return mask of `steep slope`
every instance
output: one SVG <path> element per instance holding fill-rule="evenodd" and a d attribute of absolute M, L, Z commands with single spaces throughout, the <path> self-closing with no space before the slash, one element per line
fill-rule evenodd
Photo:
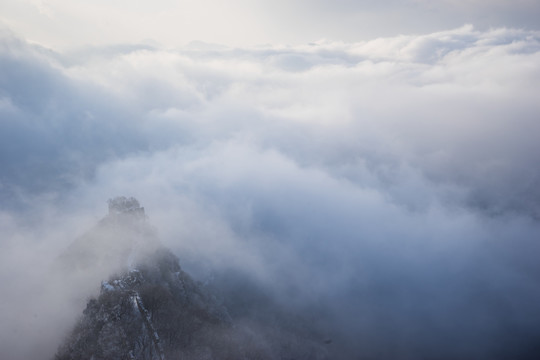
<path fill-rule="evenodd" d="M 200 354 L 218 354 L 222 358 L 236 349 L 230 349 L 232 342 L 226 335 L 232 324 L 227 312 L 180 268 L 177 258 L 166 249 L 159 249 L 144 262 L 120 276 L 114 276 L 102 283 L 100 295 L 97 299 L 90 300 L 82 317 L 65 343 L 58 352 L 56 359 L 139 359 L 183 359 L 209 358 Z"/>
<path fill-rule="evenodd" d="M 266 315 L 248 317 L 235 309 L 236 317 L 231 317 L 224 305 L 224 300 L 218 301 L 208 288 L 193 280 L 180 266 L 178 258 L 160 244 L 152 228 L 148 225 L 144 211 L 135 199 L 120 197 L 109 201 L 109 215 L 99 223 L 97 227 L 76 241 L 61 257 L 62 266 L 75 268 L 75 273 L 93 272 L 88 278 L 96 279 L 101 276 L 101 287 L 99 296 L 89 301 L 81 317 L 56 354 L 55 360 L 82 359 L 104 360 L 111 359 L 150 360 L 179 359 L 323 359 L 327 356 L 324 345 L 305 328 L 290 326 L 283 312 L 274 307 L 265 310 L 263 300 L 259 309 Z M 249 299 L 250 288 L 246 287 L 236 292 L 236 298 L 241 298 L 243 290 Z M 233 307 L 236 301 L 228 301 Z M 110 276 L 103 276 L 107 270 Z"/>

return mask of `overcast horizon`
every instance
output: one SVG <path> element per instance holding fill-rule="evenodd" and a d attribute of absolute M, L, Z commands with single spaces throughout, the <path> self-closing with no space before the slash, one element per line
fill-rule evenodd
<path fill-rule="evenodd" d="M 7 0 L 0 7 L 0 287 L 9 291 L 0 310 L 0 358 L 33 360 L 54 353 L 56 342 L 75 319 L 59 315 L 62 294 L 53 295 L 41 276 L 66 246 L 105 216 L 107 200 L 116 196 L 137 197 L 162 240 L 197 277 L 215 271 L 245 273 L 282 302 L 301 309 L 323 308 L 327 331 L 343 341 L 344 354 L 376 358 L 415 359 L 418 355 L 484 359 L 536 357 L 540 338 L 540 164 L 540 5 L 533 1 L 366 1 L 232 1 L 225 4 L 215 1 L 103 2 Z M 58 333 L 48 331 L 51 320 L 58 324 Z"/>
<path fill-rule="evenodd" d="M 469 24 L 482 31 L 501 27 L 529 30 L 540 30 L 537 20 L 540 14 L 540 7 L 535 0 L 476 0 L 472 1 L 440 0 L 435 3 L 424 0 L 382 1 L 360 0 L 290 0 L 234 0 L 223 2 L 212 0 L 185 0 L 180 2 L 168 0 L 148 1 L 130 1 L 122 0 L 93 2 L 57 0 L 4 0 L 0 6 L 0 24 L 33 43 L 61 51 L 78 49 L 87 46 L 100 46 L 118 44 L 148 44 L 171 48 L 183 47 L 193 41 L 221 44 L 226 46 L 241 47 L 270 44 L 299 45 L 322 40 L 356 42 L 382 37 L 391 37 L 399 35 L 419 35 L 457 28 Z"/>

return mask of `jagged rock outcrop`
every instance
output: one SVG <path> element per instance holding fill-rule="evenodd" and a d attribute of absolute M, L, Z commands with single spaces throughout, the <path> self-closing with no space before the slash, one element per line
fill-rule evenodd
<path fill-rule="evenodd" d="M 226 310 L 185 272 L 180 268 L 177 258 L 166 249 L 159 249 L 144 262 L 121 275 L 112 277 L 102 283 L 99 297 L 90 300 L 81 319 L 56 356 L 56 360 L 73 359 L 153 359 L 176 359 L 225 358 L 239 351 L 239 345 L 235 346 L 235 341 L 227 335 L 233 332 L 232 322 Z"/>
<path fill-rule="evenodd" d="M 101 287 L 99 295 L 88 302 L 83 314 L 56 354 L 55 360 L 105 360 L 224 359 L 326 359 L 325 346 L 300 327 L 283 326 L 284 313 L 270 309 L 259 308 L 267 315 L 247 317 L 236 308 L 237 318 L 231 317 L 223 302 L 218 300 L 203 284 L 195 281 L 181 268 L 177 257 L 161 245 L 153 228 L 148 224 L 144 210 L 134 198 L 119 197 L 109 201 L 109 214 L 92 230 L 75 242 L 60 259 L 64 267 L 72 266 L 75 270 L 93 272 L 92 281 L 100 276 Z M 103 272 L 115 270 L 105 276 Z M 243 296 L 236 291 L 237 298 Z"/>

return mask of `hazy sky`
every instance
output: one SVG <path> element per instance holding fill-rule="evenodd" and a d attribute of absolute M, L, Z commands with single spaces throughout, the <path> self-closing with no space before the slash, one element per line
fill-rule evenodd
<path fill-rule="evenodd" d="M 155 41 L 167 47 L 183 45 L 194 40 L 218 43 L 233 46 L 241 46 L 271 43 L 300 44 L 324 39 L 351 41 L 359 41 L 381 36 L 430 32 L 459 27 L 465 24 L 472 24 L 481 29 L 506 26 L 520 28 L 539 29 L 540 4 L 534 0 L 474 0 L 470 1 L 454 0 L 427 1 L 423 0 L 380 0 L 237 0 L 223 1 L 207 0 L 105 1 L 57 0 L 4 0 L 0 5 L 0 22 L 30 41 L 54 48 L 79 47 L 86 44 L 97 45 L 128 42 Z"/>
<path fill-rule="evenodd" d="M 540 232 L 540 51 L 539 6 L 536 1 L 237 1 L 3 1 L 0 8 L 0 288 L 9 290 L 0 309 L 0 358 L 18 359 L 42 358 L 45 351 L 54 351 L 61 334 L 46 332 L 52 320 L 63 330 L 71 324 L 71 317 L 58 318 L 62 300 L 40 276 L 63 248 L 105 214 L 107 199 L 120 195 L 137 197 L 165 244 L 173 249 L 184 263 L 199 261 L 203 268 L 225 269 L 232 267 L 245 271 L 285 302 L 324 307 L 328 331 L 342 337 L 342 348 L 371 357 L 414 359 L 420 353 L 432 358 L 443 350 L 453 358 L 522 357 L 534 353 L 540 331 L 540 266 L 538 261 Z M 28 335 L 33 346 L 15 340 Z"/>

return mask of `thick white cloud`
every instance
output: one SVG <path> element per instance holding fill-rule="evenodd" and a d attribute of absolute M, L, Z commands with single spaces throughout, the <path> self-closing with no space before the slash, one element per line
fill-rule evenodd
<path fill-rule="evenodd" d="M 85 48 L 60 54 L 4 34 L 0 44 L 0 188 L 2 202 L 1 225 L 6 235 L 0 243 L 3 288 L 11 287 L 15 277 L 20 285 L 7 300 L 20 312 L 25 306 L 15 306 L 40 278 L 28 270 L 34 263 L 44 267 L 77 231 L 102 214 L 106 199 L 118 195 L 137 196 L 164 240 L 194 270 L 234 268 L 247 271 L 289 303 L 323 307 L 329 332 L 343 340 L 351 333 L 350 351 L 363 350 L 365 355 L 406 358 L 415 348 L 430 356 L 443 346 L 456 358 L 477 349 L 479 359 L 503 348 L 528 347 L 538 330 L 537 285 L 540 273 L 537 263 L 540 204 L 538 89 L 540 77 L 539 32 L 501 28 L 482 32 L 467 25 L 450 31 L 385 38 L 353 43 L 321 41 L 307 45 L 231 48 L 195 43 L 174 51 L 147 44 Z M 16 339 L 10 330 L 20 317 L 2 312 L 2 339 Z M 22 350 L 10 347 L 11 358 L 30 358 Z M 505 336 L 507 328 L 524 335 L 521 339 Z M 379 354 L 381 348 L 401 349 L 401 353 Z M 464 345 L 455 348 L 439 338 L 449 338 Z M 22 332 L 40 336 L 23 326 Z"/>
<path fill-rule="evenodd" d="M 151 50 L 132 51 L 75 65 L 64 71 L 71 79 L 109 91 L 119 103 L 132 108 L 118 115 L 121 131 L 130 131 L 146 145 L 132 145 L 138 150 L 166 148 L 178 142 L 192 146 L 205 146 L 211 141 L 234 139 L 276 149 L 300 164 L 324 168 L 333 176 L 342 176 L 378 187 L 377 181 L 387 181 L 399 187 L 403 179 L 392 181 L 402 171 L 417 172 L 420 176 L 442 185 L 462 188 L 468 202 L 495 212 L 511 209 L 537 216 L 537 192 L 532 185 L 539 180 L 533 162 L 539 146 L 535 140 L 538 129 L 536 92 L 538 80 L 538 39 L 536 33 L 513 30 L 474 31 L 470 26 L 455 30 L 422 36 L 397 37 L 352 44 L 338 43 L 320 43 L 305 47 L 207 51 L 189 50 L 174 52 Z"/>

